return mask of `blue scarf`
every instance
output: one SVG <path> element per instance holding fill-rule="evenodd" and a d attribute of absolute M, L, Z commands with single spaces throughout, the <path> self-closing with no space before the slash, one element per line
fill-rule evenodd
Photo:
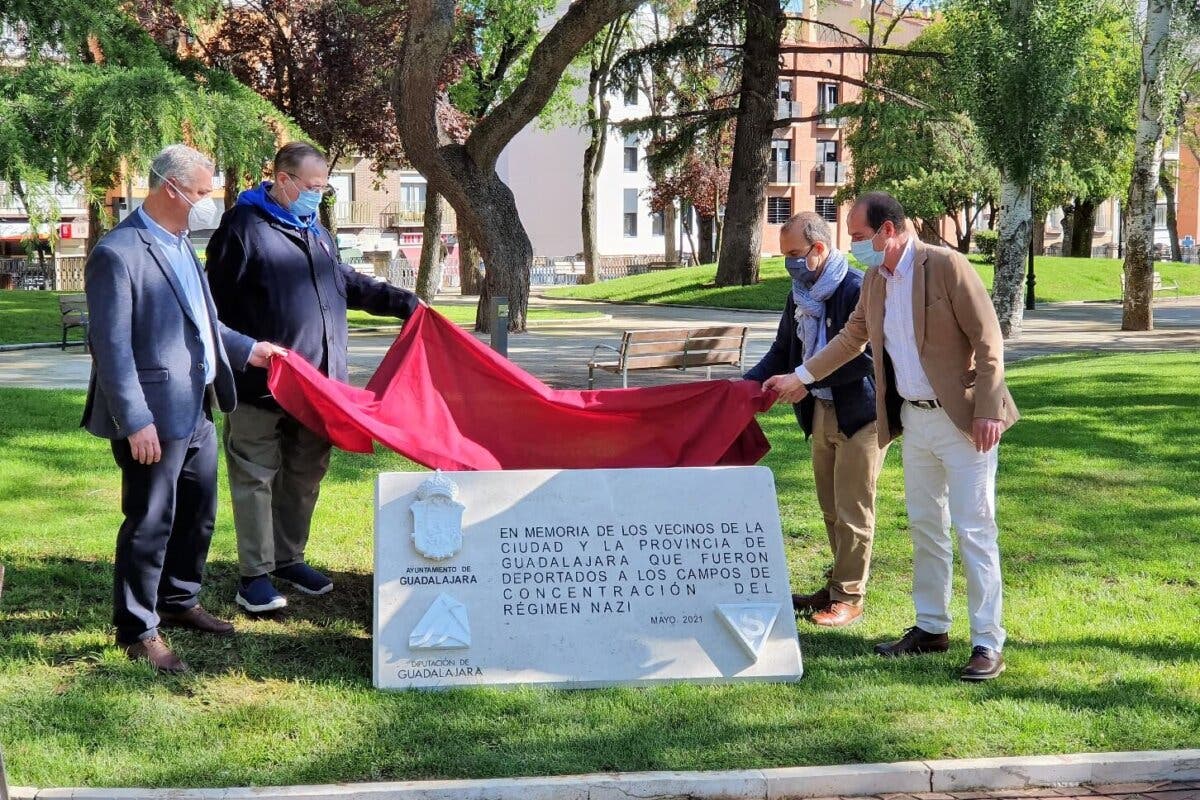
<path fill-rule="evenodd" d="M 825 302 L 836 290 L 847 274 L 848 262 L 844 254 L 836 249 L 831 249 L 823 269 L 816 281 L 793 278 L 792 294 L 796 307 L 797 335 L 803 345 L 803 355 L 806 360 L 816 352 L 820 329 L 825 313 Z"/>

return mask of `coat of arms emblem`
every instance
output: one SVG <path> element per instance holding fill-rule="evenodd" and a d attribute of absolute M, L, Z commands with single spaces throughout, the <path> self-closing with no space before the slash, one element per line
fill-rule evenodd
<path fill-rule="evenodd" d="M 413 539 L 417 552 L 429 559 L 442 560 L 450 558 L 460 550 L 462 545 L 462 516 L 465 506 L 457 501 L 458 486 L 439 470 L 418 487 L 417 500 L 410 505 L 414 520 Z"/>

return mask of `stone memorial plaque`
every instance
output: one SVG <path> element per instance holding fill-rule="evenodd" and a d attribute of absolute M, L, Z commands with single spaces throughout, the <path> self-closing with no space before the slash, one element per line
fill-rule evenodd
<path fill-rule="evenodd" d="M 562 470 L 380 474 L 377 485 L 375 538 L 374 683 L 386 689 L 525 684 L 565 687 L 644 684 L 669 681 L 797 680 L 802 671 L 773 477 L 766 467 Z"/>

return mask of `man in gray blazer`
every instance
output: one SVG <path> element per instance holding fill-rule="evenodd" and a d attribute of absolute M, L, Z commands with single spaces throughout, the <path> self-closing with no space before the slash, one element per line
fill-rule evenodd
<path fill-rule="evenodd" d="M 114 457 L 122 472 L 122 510 L 125 518 L 117 538 L 114 577 L 114 620 L 117 642 L 132 659 L 145 659 L 162 672 L 181 672 L 188 669 L 157 634 L 160 625 L 175 625 L 218 635 L 232 635 L 233 626 L 208 614 L 197 602 L 215 519 L 217 454 L 212 406 L 228 412 L 236 405 L 233 370 L 266 365 L 271 356 L 287 354 L 279 347 L 240 334 L 219 323 L 204 274 L 188 238 L 188 227 L 215 227 L 216 210 L 211 198 L 214 164 L 203 155 L 181 144 L 165 148 L 151 163 L 150 190 L 142 206 L 98 242 L 87 261 L 84 276 L 90 314 L 89 340 L 94 364 L 82 424 L 92 434 L 110 440 Z"/>

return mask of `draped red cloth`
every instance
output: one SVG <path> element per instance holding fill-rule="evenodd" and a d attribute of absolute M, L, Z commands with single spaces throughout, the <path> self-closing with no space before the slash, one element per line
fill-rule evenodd
<path fill-rule="evenodd" d="M 496 353 L 438 313 L 422 305 L 408 321 L 364 390 L 331 380 L 298 356 L 271 359 L 269 387 L 283 409 L 340 448 L 356 452 L 371 452 L 375 440 L 429 468 L 452 470 L 703 466 L 755 464 L 770 448 L 754 416 L 773 402 L 754 381 L 706 381 L 638 389 L 554 390 Z"/>

